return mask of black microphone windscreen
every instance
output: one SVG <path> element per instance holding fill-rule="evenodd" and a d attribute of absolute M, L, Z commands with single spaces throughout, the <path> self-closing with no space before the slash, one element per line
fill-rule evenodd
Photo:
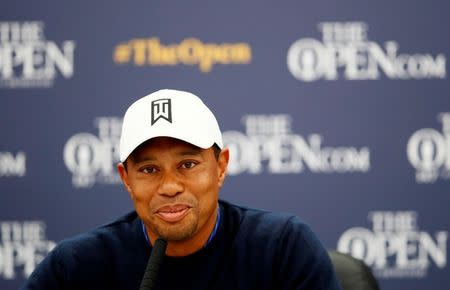
<path fill-rule="evenodd" d="M 167 245 L 166 241 L 160 238 L 155 241 L 149 260 L 140 286 L 140 290 L 149 290 L 154 289 L 158 275 L 159 269 L 162 263 L 164 258 Z"/>

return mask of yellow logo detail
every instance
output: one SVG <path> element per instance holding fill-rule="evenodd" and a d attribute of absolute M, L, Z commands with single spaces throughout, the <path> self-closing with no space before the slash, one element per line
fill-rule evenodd
<path fill-rule="evenodd" d="M 215 64 L 247 64 L 251 62 L 252 54 L 250 45 L 246 43 L 223 43 L 219 44 L 209 43 L 204 43 L 195 38 L 190 38 L 184 39 L 181 43 L 167 45 L 161 44 L 159 38 L 151 38 L 147 39 L 135 39 L 117 45 L 114 50 L 113 57 L 114 62 L 118 64 L 126 64 L 131 62 L 138 66 L 150 65 L 155 66 L 172 66 L 180 64 L 189 65 L 198 65 L 199 69 L 204 73 L 210 72 Z"/>

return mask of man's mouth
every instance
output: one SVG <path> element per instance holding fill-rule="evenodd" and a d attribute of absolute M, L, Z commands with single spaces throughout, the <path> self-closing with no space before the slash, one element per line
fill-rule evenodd
<path fill-rule="evenodd" d="M 164 221 L 172 223 L 177 222 L 184 218 L 187 214 L 190 208 L 189 206 L 185 205 L 178 204 L 178 205 L 163 206 L 156 211 L 156 215 Z"/>

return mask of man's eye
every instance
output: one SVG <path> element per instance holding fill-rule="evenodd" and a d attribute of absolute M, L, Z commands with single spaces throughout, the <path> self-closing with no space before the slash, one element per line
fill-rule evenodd
<path fill-rule="evenodd" d="M 148 174 L 155 173 L 156 171 L 157 170 L 153 167 L 146 167 L 140 170 L 143 171 L 141 172 Z"/>
<path fill-rule="evenodd" d="M 195 165 L 196 167 L 196 163 L 189 161 L 187 162 L 185 162 L 182 164 L 182 168 L 189 169 L 194 167 Z"/>

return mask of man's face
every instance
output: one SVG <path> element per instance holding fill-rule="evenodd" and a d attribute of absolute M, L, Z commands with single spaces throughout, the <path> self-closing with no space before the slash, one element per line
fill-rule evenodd
<path fill-rule="evenodd" d="M 213 148 L 202 149 L 180 140 L 166 137 L 159 137 L 146 142 L 135 150 L 127 160 L 127 169 L 120 163 L 118 167 L 122 179 L 133 200 L 136 211 L 147 227 L 149 235 L 153 241 L 156 237 L 162 237 L 169 241 L 187 241 L 206 229 L 212 227 L 215 221 L 219 190 L 224 180 L 228 159 L 228 153 L 226 149 L 222 151 L 217 161 Z"/>

